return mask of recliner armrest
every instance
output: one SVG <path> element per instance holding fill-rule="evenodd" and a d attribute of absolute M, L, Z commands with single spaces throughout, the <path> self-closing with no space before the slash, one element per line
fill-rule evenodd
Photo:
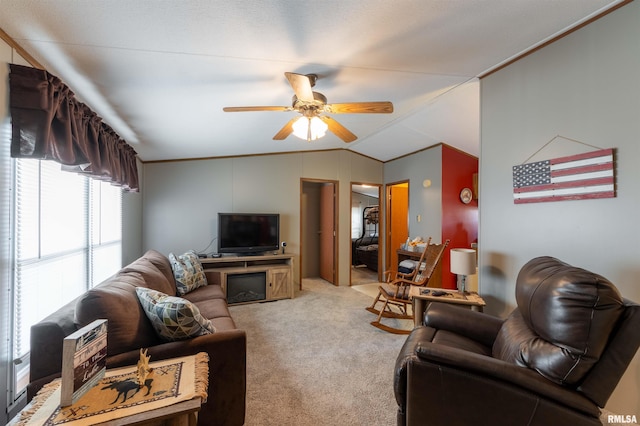
<path fill-rule="evenodd" d="M 428 327 L 421 326 L 416 328 L 412 331 L 403 345 L 399 354 L 396 359 L 394 379 L 394 388 L 396 400 L 400 407 L 404 407 L 406 399 L 407 371 L 407 364 L 416 358 L 416 348 L 424 341 L 426 342 L 432 340 L 435 330 Z"/>
<path fill-rule="evenodd" d="M 453 305 L 435 302 L 430 304 L 425 312 L 424 319 L 424 325 L 432 328 L 449 331 L 477 341 L 491 348 L 496 337 L 504 321 L 497 317 L 461 308 Z"/>
<path fill-rule="evenodd" d="M 544 399 L 554 401 L 580 411 L 588 415 L 596 417 L 599 415 L 599 409 L 595 403 L 575 390 L 563 387 L 548 380 L 533 370 L 490 357 L 473 353 L 458 349 L 428 342 L 420 342 L 416 349 L 417 360 L 450 367 L 457 370 L 464 370 L 474 376 L 480 376 L 484 382 L 495 381 L 506 382 L 524 390 L 538 395 Z M 500 398 L 499 394 L 491 397 Z"/>

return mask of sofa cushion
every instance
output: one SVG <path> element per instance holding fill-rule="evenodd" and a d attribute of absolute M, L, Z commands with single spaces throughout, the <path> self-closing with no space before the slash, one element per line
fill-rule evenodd
<path fill-rule="evenodd" d="M 493 356 L 534 369 L 547 378 L 559 384 L 572 385 L 578 384 L 592 366 L 598 361 L 623 310 L 623 299 L 613 284 L 601 276 L 567 264 L 551 257 L 538 257 L 525 264 L 517 277 L 516 288 L 517 313 L 512 314 L 504 323 L 494 343 Z"/>
<path fill-rule="evenodd" d="M 109 356 L 136 349 L 155 345 L 160 342 L 153 329 L 150 322 L 139 303 L 135 289 L 139 286 L 146 286 L 141 273 L 120 271 L 119 273 L 80 296 L 77 301 L 75 311 L 75 322 L 81 327 L 88 324 L 97 319 L 108 319 L 108 337 L 107 352 Z"/>
<path fill-rule="evenodd" d="M 206 302 L 212 299 L 221 299 L 226 301 L 226 297 L 220 285 L 213 284 L 209 284 L 198 288 L 182 296 L 186 299 L 192 302 L 196 303 L 204 301 Z"/>
<path fill-rule="evenodd" d="M 177 256 L 172 253 L 169 254 L 169 258 L 175 279 L 177 291 L 177 295 L 181 296 L 199 287 L 207 285 L 207 279 L 200 261 L 194 251 L 189 251 L 185 253 Z"/>
<path fill-rule="evenodd" d="M 152 262 L 150 258 L 142 257 L 121 269 L 120 274 L 124 273 L 134 275 L 139 275 L 142 279 L 142 283 L 140 285 L 160 291 L 169 294 L 176 295 L 176 288 L 173 282 L 173 277 L 171 277 L 171 281 L 167 278 L 166 274 L 162 271 Z"/>
<path fill-rule="evenodd" d="M 231 316 L 221 317 L 210 319 L 215 328 L 218 333 L 220 332 L 237 330 L 237 327 Z"/>
<path fill-rule="evenodd" d="M 226 317 L 230 317 L 230 312 L 227 304 L 224 299 L 210 299 L 212 300 L 195 302 L 194 303 L 199 309 L 202 315 L 207 318 L 211 320 L 215 318 Z"/>
<path fill-rule="evenodd" d="M 167 341 L 173 341 L 186 339 L 202 335 L 214 333 L 215 329 L 210 321 L 202 316 L 196 305 L 182 298 L 165 294 L 152 289 L 142 288 L 137 288 L 136 292 L 140 302 L 147 316 L 151 322 L 158 336 Z"/>
<path fill-rule="evenodd" d="M 168 257 L 157 251 L 150 248 L 142 257 L 146 259 L 154 265 L 166 278 L 169 283 L 171 288 L 175 288 L 176 286 L 172 268 Z M 157 290 L 164 292 L 168 294 L 176 294 L 169 291 L 164 291 L 157 288 Z"/>

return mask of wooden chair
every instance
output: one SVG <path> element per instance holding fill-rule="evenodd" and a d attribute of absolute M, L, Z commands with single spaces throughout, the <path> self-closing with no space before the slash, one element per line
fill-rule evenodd
<path fill-rule="evenodd" d="M 428 286 L 433 273 L 440 262 L 445 249 L 448 245 L 450 240 L 447 239 L 443 244 L 430 244 L 425 248 L 419 264 L 416 268 L 416 274 L 410 279 L 399 277 L 388 283 L 384 283 L 379 286 L 379 293 L 372 305 L 366 308 L 370 312 L 374 313 L 378 315 L 377 319 L 370 324 L 374 326 L 388 332 L 396 334 L 409 334 L 410 330 L 397 329 L 386 325 L 381 322 L 381 318 L 409 319 L 413 319 L 414 315 L 413 310 L 409 311 L 408 305 L 412 303 L 409 293 L 412 286 Z M 379 302 L 383 303 L 382 307 L 378 310 L 375 306 Z"/>
<path fill-rule="evenodd" d="M 427 252 L 426 248 L 431 244 L 432 237 L 428 237 L 425 248 L 418 261 L 415 261 L 415 265 L 413 271 L 409 272 L 401 272 L 400 263 L 397 268 L 384 271 L 382 275 L 383 283 L 391 285 L 397 280 L 402 279 L 406 281 L 413 281 L 421 267 L 424 268 L 424 258 Z M 382 301 L 382 292 L 379 291 L 378 295 L 370 306 L 366 308 L 369 312 L 379 315 L 380 311 L 375 307 L 379 303 L 385 304 L 383 299 Z M 393 316 L 395 318 L 409 318 L 404 314 L 398 314 L 394 312 L 385 312 L 384 316 L 387 317 Z"/>

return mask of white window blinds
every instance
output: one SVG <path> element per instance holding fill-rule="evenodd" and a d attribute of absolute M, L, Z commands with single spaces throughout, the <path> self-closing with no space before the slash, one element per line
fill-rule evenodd
<path fill-rule="evenodd" d="M 17 159 L 15 170 L 15 218 L 14 225 L 15 243 L 13 331 L 12 346 L 14 365 L 27 367 L 30 339 L 30 327 L 88 289 L 116 272 L 121 266 L 121 189 L 74 173 L 61 171 L 60 164 L 50 161 L 27 160 Z M 19 368 L 14 372 L 16 396 L 24 384 L 18 378 L 23 377 L 25 372 Z"/>

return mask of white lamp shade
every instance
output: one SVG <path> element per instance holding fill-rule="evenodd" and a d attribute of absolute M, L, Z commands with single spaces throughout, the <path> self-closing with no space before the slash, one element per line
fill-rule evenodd
<path fill-rule="evenodd" d="M 460 275 L 472 275 L 476 273 L 476 250 L 471 249 L 456 248 L 458 249 L 451 249 L 450 254 L 450 269 L 452 273 Z"/>
<path fill-rule="evenodd" d="M 293 123 L 293 134 L 298 137 L 307 141 L 316 140 L 324 136 L 328 128 L 327 124 L 318 117 L 309 117 L 301 117 Z"/>

